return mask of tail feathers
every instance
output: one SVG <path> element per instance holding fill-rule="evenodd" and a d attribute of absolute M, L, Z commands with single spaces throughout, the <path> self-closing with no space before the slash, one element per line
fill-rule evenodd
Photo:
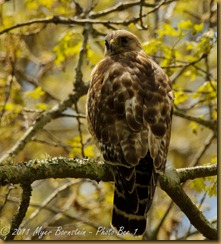
<path fill-rule="evenodd" d="M 142 215 L 138 216 L 140 215 L 129 214 L 124 211 L 120 210 L 114 205 L 112 217 L 112 225 L 116 228 L 119 233 L 119 234 L 128 232 L 133 235 L 138 236 L 136 235 L 141 235 L 145 232 L 146 226 L 146 217 Z"/>
<path fill-rule="evenodd" d="M 114 171 L 115 179 L 114 205 L 113 209 L 112 220 L 112 225 L 119 231 L 124 231 L 129 232 L 133 235 L 141 235 L 145 232 L 146 226 L 146 215 L 151 206 L 156 186 L 157 179 L 157 175 L 153 172 L 153 162 L 152 158 L 148 154 L 145 158 L 140 160 L 139 165 L 130 169 L 131 173 L 128 168 L 125 174 L 124 167 L 116 167 Z M 125 175 L 126 174 L 131 176 L 128 179 Z"/>
<path fill-rule="evenodd" d="M 129 207 L 130 211 L 136 213 L 139 207 L 139 205 L 137 199 L 137 192 L 135 188 L 136 176 L 134 167 L 130 169 L 130 173 L 128 167 L 125 172 L 124 167 L 117 167 L 117 171 L 115 171 L 115 188 L 114 199 L 117 199 L 116 204 L 119 210 L 120 209 L 124 209 L 125 205 Z M 127 180 L 127 175 L 130 175 L 129 180 Z M 130 203 L 128 204 L 127 200 L 128 201 L 129 199 Z"/>
<path fill-rule="evenodd" d="M 114 204 L 112 216 L 112 224 L 119 232 L 124 231 L 131 233 L 133 235 L 142 235 L 144 232 L 146 228 L 146 214 L 144 214 L 146 206 L 146 205 L 145 201 L 143 204 L 138 202 L 137 194 L 135 197 L 131 195 L 131 198 L 127 199 L 122 195 L 119 195 L 117 191 L 115 189 L 114 198 Z M 138 205 L 138 207 L 135 212 L 133 209 Z"/>

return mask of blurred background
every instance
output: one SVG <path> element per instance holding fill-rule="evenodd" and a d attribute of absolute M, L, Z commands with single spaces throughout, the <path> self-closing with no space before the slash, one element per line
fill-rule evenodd
<path fill-rule="evenodd" d="M 175 94 L 175 112 L 173 117 L 172 134 L 167 167 L 178 168 L 217 163 L 217 4 L 216 0 L 167 0 L 163 1 L 153 0 L 148 1 L 92 0 L 46 0 L 13 0 L 7 1 L 1 0 L 0 5 L 0 156 L 1 158 L 16 144 L 39 115 L 50 110 L 57 104 L 65 99 L 72 91 L 75 84 L 76 67 L 84 38 L 84 26 L 70 23 L 61 24 L 44 21 L 53 16 L 60 16 L 66 18 L 89 19 L 98 21 L 91 28 L 81 69 L 85 86 L 89 84 L 91 71 L 98 61 L 102 59 L 104 54 L 104 36 L 115 29 L 127 29 L 138 36 L 146 53 L 152 57 L 165 71 L 172 81 Z M 16 240 L 92 240 L 103 239 L 107 240 L 138 239 L 130 236 L 104 235 L 96 233 L 98 226 L 110 228 L 113 193 L 113 183 L 98 183 L 85 179 L 50 179 L 37 181 L 32 184 L 33 192 L 28 212 L 20 227 Z M 101 156 L 88 133 L 85 117 L 86 94 L 74 104 L 38 131 L 13 158 L 15 164 L 33 159 L 59 156 L 80 158 L 87 157 L 102 160 Z M 148 216 L 147 235 L 150 239 L 163 216 L 166 217 L 159 230 L 152 239 L 163 240 L 201 240 L 205 238 L 194 229 L 181 211 L 158 186 L 154 201 Z M 183 187 L 192 200 L 211 222 L 217 223 L 217 177 L 207 177 L 186 182 Z M 0 227 L 10 226 L 11 220 L 17 209 L 21 196 L 21 188 L 17 185 L 8 185 L 0 188 Z M 83 233 L 70 235 L 66 233 L 55 235 L 58 225 L 66 231 L 79 230 Z M 50 234 L 40 237 L 35 231 L 38 227 Z M 20 23 L 28 24 L 9 31 L 2 31 Z M 42 23 L 27 23 L 42 18 Z M 7 160 L 1 164 L 8 164 Z"/>

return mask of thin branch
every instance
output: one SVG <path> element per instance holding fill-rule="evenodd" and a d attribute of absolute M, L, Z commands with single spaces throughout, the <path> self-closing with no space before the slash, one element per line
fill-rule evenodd
<path fill-rule="evenodd" d="M 50 211 L 55 214 L 59 214 L 65 217 L 78 222 L 81 223 L 83 223 L 93 228 L 97 231 L 100 226 L 101 225 L 96 224 L 95 222 L 88 219 L 83 218 L 82 216 L 78 216 L 75 214 L 70 213 L 70 211 L 58 208 L 54 206 L 50 206 L 48 205 L 42 206 L 42 204 L 36 203 L 30 203 L 31 208 L 32 207 L 39 208 Z M 8 200 L 9 202 L 18 203 L 18 200 L 14 197 L 9 197 Z M 124 238 L 119 235 L 113 235 L 119 239 L 124 240 L 125 240 Z M 23 223 L 20 227 L 20 228 L 24 228 L 24 227 Z M 43 223 L 42 227 L 46 226 Z M 42 230 L 44 229 L 43 227 Z M 105 225 L 104 227 L 106 227 Z M 108 226 L 107 227 L 108 229 Z"/>
<path fill-rule="evenodd" d="M 77 118 L 80 119 L 86 119 L 86 115 L 85 114 L 81 114 L 79 113 L 76 115 L 72 114 L 62 113 L 61 116 L 64 117 L 76 118 L 77 120 Z"/>
<path fill-rule="evenodd" d="M 182 183 L 188 180 L 205 177 L 213 176 L 217 175 L 218 171 L 217 170 L 217 164 L 211 164 L 213 165 L 203 166 L 199 166 L 184 168 L 176 169 L 176 171 L 180 180 L 181 184 Z"/>
<path fill-rule="evenodd" d="M 58 194 L 59 193 L 65 190 L 71 186 L 74 185 L 78 184 L 82 181 L 80 178 L 79 180 L 74 182 L 72 181 L 68 182 L 65 184 L 61 186 L 54 191 L 44 200 L 39 208 L 32 212 L 32 213 L 27 220 L 23 221 L 22 226 L 21 224 L 20 228 L 24 228 L 31 220 L 33 220 L 42 209 L 45 209 L 45 205 L 46 207 Z"/>
<path fill-rule="evenodd" d="M 157 240 L 157 236 L 160 230 L 163 225 L 163 224 L 166 219 L 166 218 L 170 212 L 173 206 L 174 202 L 173 203 L 172 199 L 169 205 L 166 210 L 166 211 L 156 227 L 155 228 L 150 234 L 152 235 L 148 236 L 146 240 Z"/>
<path fill-rule="evenodd" d="M 0 158 L 0 164 L 4 161 L 11 157 L 13 157 L 17 155 L 25 146 L 32 138 L 36 133 L 37 131 L 41 129 L 48 123 L 53 119 L 59 117 L 60 113 L 64 111 L 66 108 L 71 106 L 72 104 L 77 102 L 80 97 L 86 93 L 85 88 L 83 92 L 82 90 L 82 93 L 73 93 L 68 96 L 65 100 L 52 108 L 52 110 L 44 112 L 45 113 L 40 114 L 36 120 L 27 130 L 14 146 Z"/>
<path fill-rule="evenodd" d="M 79 3 L 75 0 L 73 0 L 73 1 L 75 5 L 76 13 L 76 15 L 80 15 L 83 11 L 83 9 Z"/>
<path fill-rule="evenodd" d="M 204 192 L 203 196 L 198 205 L 198 209 L 201 209 L 202 206 L 204 201 L 205 201 L 206 197 L 208 194 L 208 192 Z M 192 225 L 190 224 L 189 228 L 186 234 L 186 239 L 188 237 L 191 232 Z"/>
<path fill-rule="evenodd" d="M 2 110 L 0 112 L 0 125 L 1 123 L 1 122 L 3 118 L 4 114 L 6 110 L 6 106 L 10 97 L 12 84 L 14 79 L 15 78 L 13 73 L 15 72 L 13 71 L 12 70 L 12 74 L 8 76 L 6 84 L 5 95 L 5 97 L 4 102 L 2 106 Z M 13 64 L 12 67 L 14 67 Z"/>
<path fill-rule="evenodd" d="M 9 195 L 12 189 L 14 189 L 14 187 L 11 183 L 7 188 L 7 192 L 5 193 L 3 202 L 1 202 L 0 209 L 0 213 L 1 213 L 3 209 L 6 204 L 7 201 L 9 197 Z"/>
<path fill-rule="evenodd" d="M 13 240 L 15 236 L 14 234 L 13 236 L 14 230 L 18 229 L 22 221 L 25 216 L 30 203 L 30 200 L 32 189 L 30 184 L 26 184 L 28 185 L 21 185 L 23 190 L 22 197 L 22 201 L 21 201 L 19 209 L 15 216 L 13 218 L 11 226 L 10 231 L 6 237 L 5 239 L 6 241 Z"/>
<path fill-rule="evenodd" d="M 148 14 L 155 12 L 163 5 L 166 4 L 176 1 L 177 0 L 172 0 L 166 1 L 168 0 L 161 0 L 163 1 L 159 2 L 160 3 L 156 5 L 152 10 L 147 13 Z"/>
<path fill-rule="evenodd" d="M 206 127 L 214 131 L 215 134 L 217 130 L 217 123 L 213 121 L 210 121 L 206 120 L 196 117 L 189 115 L 188 115 L 185 113 L 181 112 L 178 110 L 174 110 L 173 114 L 175 115 L 186 119 L 197 123 Z"/>
<path fill-rule="evenodd" d="M 121 21 L 113 20 L 105 20 L 87 19 L 67 18 L 60 16 L 52 16 L 54 17 L 44 18 L 34 19 L 29 21 L 18 24 L 16 24 L 10 27 L 6 28 L 1 31 L 0 30 L 0 35 L 1 35 L 10 31 L 21 27 L 28 26 L 34 24 L 47 24 L 51 23 L 56 24 L 64 24 L 68 25 L 72 24 L 77 25 L 84 26 L 87 24 L 91 24 L 89 25 L 96 24 L 101 24 L 106 25 L 110 24 L 123 25 L 129 25 L 130 23 L 134 23 L 134 24 L 140 20 L 140 15 L 139 17 Z M 150 11 L 142 16 L 143 17 L 144 17 L 156 11 L 163 5 L 176 1 L 177 0 L 163 0 Z M 155 6 L 150 4 L 149 4 L 145 3 L 144 6 Z M 140 1 L 137 2 L 140 3 Z M 96 15 L 95 13 L 94 16 Z M 94 15 L 90 16 L 91 17 Z"/>
<path fill-rule="evenodd" d="M 192 161 L 190 166 L 197 166 L 200 160 L 205 153 L 207 149 L 208 149 L 212 142 L 215 137 L 215 136 L 213 133 L 209 135 L 208 138 L 206 138 L 204 145 L 200 149 L 195 155 L 194 159 Z"/>
<path fill-rule="evenodd" d="M 74 85 L 74 92 L 69 95 L 66 99 L 57 105 L 56 105 L 49 111 L 47 111 L 39 115 L 39 116 L 33 124 L 34 125 L 30 126 L 24 134 L 10 150 L 4 154 L 0 160 L 0 164 L 4 161 L 13 156 L 13 157 L 17 155 L 25 146 L 32 138 L 36 133 L 37 131 L 41 129 L 48 123 L 53 119 L 59 117 L 62 112 L 68 107 L 72 107 L 72 104 L 76 104 L 80 97 L 86 94 L 87 92 L 87 88 L 84 84 L 82 80 L 82 77 L 81 68 L 86 50 L 87 40 L 88 42 L 89 30 L 87 25 L 84 30 L 84 38 L 83 42 L 79 56 L 79 59 L 77 64 Z"/>
<path fill-rule="evenodd" d="M 119 3 L 114 6 L 109 8 L 95 13 L 93 12 L 89 14 L 89 17 L 92 18 L 99 18 L 99 17 L 107 15 L 114 12 L 122 11 L 134 6 L 138 5 L 140 2 L 140 0 L 133 0 L 135 1 L 121 2 Z M 151 6 L 155 6 L 153 5 L 151 4 Z"/>
<path fill-rule="evenodd" d="M 81 127 L 82 124 L 79 118 L 77 117 L 76 117 L 78 125 L 77 128 L 78 126 L 78 130 L 80 139 L 81 149 L 81 153 L 82 157 L 85 157 L 84 149 L 83 134 Z M 78 114 L 79 112 L 77 104 L 74 104 L 75 108 L 75 110 Z"/>
<path fill-rule="evenodd" d="M 60 99 L 52 94 L 51 92 L 46 89 L 42 86 L 41 87 L 37 79 L 34 79 L 30 77 L 26 74 L 19 70 L 15 70 L 15 77 L 20 80 L 24 80 L 32 85 L 36 88 L 40 86 L 43 91 L 45 92 L 45 97 L 46 95 L 47 99 L 49 98 L 60 102 Z M 39 76 L 38 79 L 40 78 Z"/>
<path fill-rule="evenodd" d="M 200 232 L 200 233 L 210 240 L 218 240 L 218 234 L 216 228 L 211 224 L 197 207 L 186 194 L 182 188 L 179 178 L 176 172 L 174 170 L 174 174 L 171 178 L 168 174 L 165 174 L 159 179 L 161 188 L 169 195 L 181 210 L 187 216 L 193 226 L 194 225 Z"/>
<path fill-rule="evenodd" d="M 193 66 L 202 60 L 208 55 L 204 54 L 196 60 L 191 62 L 189 62 L 184 66 L 177 72 L 173 73 L 173 74 L 170 78 L 172 82 L 173 85 L 179 76 L 180 77 L 183 73 L 189 66 Z"/>
<path fill-rule="evenodd" d="M 188 235 L 187 237 L 185 233 L 184 236 L 177 238 L 178 242 L 180 240 L 185 240 L 189 237 L 197 234 L 201 234 L 200 233 L 197 229 L 195 230 L 188 234 Z M 217 219 L 215 218 L 216 219 L 212 219 L 211 218 L 210 223 L 215 225 L 216 223 L 217 225 Z"/>
<path fill-rule="evenodd" d="M 44 18 L 34 19 L 29 21 L 13 25 L 13 26 L 6 28 L 1 31 L 0 30 L 0 35 L 1 35 L 15 29 L 20 28 L 25 26 L 29 26 L 35 24 L 49 24 L 51 23 L 56 24 L 75 25 L 85 26 L 87 24 L 105 24 L 103 25 L 110 24 L 123 25 L 127 25 L 135 21 L 135 22 L 139 21 L 139 18 L 134 18 L 127 20 L 122 21 L 114 20 L 101 20 L 85 19 L 67 18 L 59 16 L 52 16 L 54 17 Z"/>
<path fill-rule="evenodd" d="M 83 31 L 83 41 L 80 50 L 78 61 L 77 65 L 75 69 L 76 75 L 75 73 L 74 90 L 75 92 L 80 93 L 82 92 L 82 89 L 85 90 L 85 86 L 83 82 L 83 76 L 81 68 L 83 64 L 85 57 L 85 56 L 87 52 L 87 45 L 89 37 L 89 34 L 91 29 L 91 25 L 90 24 L 86 24 Z M 78 102 L 74 103 L 75 104 Z"/>
<path fill-rule="evenodd" d="M 32 142 L 34 142 L 48 145 L 49 146 L 56 147 L 60 147 L 62 148 L 68 153 L 71 151 L 72 147 L 66 144 L 60 143 L 62 142 L 57 142 L 42 140 L 38 139 L 35 137 L 33 137 Z"/>
<path fill-rule="evenodd" d="M 140 22 L 142 29 L 147 30 L 148 28 L 148 27 L 144 25 L 143 20 L 143 16 L 142 18 L 143 14 L 143 8 L 145 1 L 146 0 L 140 0 L 140 11 L 139 12 Z"/>
<path fill-rule="evenodd" d="M 99 226 L 100 225 L 98 225 L 92 221 L 88 220 L 70 213 L 65 210 L 58 208 L 54 206 L 45 205 L 37 203 L 30 203 L 30 206 L 35 208 L 42 209 L 50 211 L 55 214 L 61 214 L 66 217 L 73 220 L 84 223 L 88 225 L 89 225 L 97 230 Z M 14 197 L 8 197 L 8 200 L 9 202 L 18 203 L 18 200 Z M 24 228 L 25 224 L 23 222 L 21 226 L 20 227 L 20 228 Z"/>

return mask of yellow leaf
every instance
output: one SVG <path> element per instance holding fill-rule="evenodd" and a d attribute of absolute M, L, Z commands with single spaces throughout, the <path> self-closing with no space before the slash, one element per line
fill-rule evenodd
<path fill-rule="evenodd" d="M 168 24 L 164 24 L 162 28 L 163 29 L 157 30 L 156 31 L 159 35 L 159 37 L 166 36 L 168 36 L 177 37 L 181 35 L 181 31 L 179 30 L 177 30 L 170 25 Z"/>
<path fill-rule="evenodd" d="M 188 29 L 186 30 L 192 29 L 193 25 L 193 23 L 189 20 L 185 20 L 181 21 L 178 25 L 180 29 Z"/>
<path fill-rule="evenodd" d="M 176 91 L 174 92 L 175 94 L 175 102 L 174 100 L 175 105 L 177 105 L 186 101 L 188 101 L 186 100 L 190 97 L 182 91 Z"/>
<path fill-rule="evenodd" d="M 22 111 L 23 107 L 19 104 L 12 103 L 8 102 L 4 107 L 5 110 L 13 113 L 18 114 Z M 1 110 L 3 109 L 3 105 L 0 105 L 0 110 Z"/>
<path fill-rule="evenodd" d="M 198 123 L 192 121 L 192 122 L 189 123 L 189 126 L 192 127 L 192 132 L 195 134 L 197 134 L 199 124 L 198 126 Z"/>
<path fill-rule="evenodd" d="M 150 40 L 150 41 L 143 44 L 143 48 L 148 55 L 149 53 L 149 55 L 154 53 L 158 51 L 160 48 L 161 50 L 162 44 L 162 42 L 158 40 L 154 39 Z"/>
<path fill-rule="evenodd" d="M 35 1 L 27 1 L 26 4 L 27 9 L 32 10 L 37 10 L 39 6 L 37 2 Z"/>
<path fill-rule="evenodd" d="M 49 106 L 47 104 L 43 103 L 39 103 L 35 105 L 35 108 L 41 110 L 45 111 L 49 109 Z"/>
<path fill-rule="evenodd" d="M 202 24 L 198 24 L 194 25 L 194 29 L 197 33 L 198 32 L 202 31 L 204 27 L 204 23 L 200 23 Z"/>
<path fill-rule="evenodd" d="M 81 144 L 81 140 L 79 135 L 76 136 L 71 139 L 66 143 L 72 147 L 72 149 L 69 155 L 71 157 L 77 157 L 75 156 L 81 154 L 81 149 L 82 145 Z"/>
<path fill-rule="evenodd" d="M 25 96 L 33 99 L 37 99 L 43 96 L 44 94 L 45 96 L 45 93 L 42 89 L 41 87 L 38 87 L 36 88 L 32 91 L 27 91 L 25 94 Z"/>
<path fill-rule="evenodd" d="M 90 145 L 84 148 L 84 153 L 86 157 L 93 158 L 94 156 L 94 146 L 92 145 Z"/>

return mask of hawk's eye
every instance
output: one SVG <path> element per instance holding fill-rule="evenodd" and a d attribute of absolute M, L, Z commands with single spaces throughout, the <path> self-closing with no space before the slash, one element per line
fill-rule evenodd
<path fill-rule="evenodd" d="M 107 40 L 105 40 L 105 45 L 108 50 L 109 48 L 109 44 Z"/>
<path fill-rule="evenodd" d="M 129 41 L 128 37 L 124 36 L 123 35 L 120 39 L 121 44 L 124 45 L 128 43 Z"/>

